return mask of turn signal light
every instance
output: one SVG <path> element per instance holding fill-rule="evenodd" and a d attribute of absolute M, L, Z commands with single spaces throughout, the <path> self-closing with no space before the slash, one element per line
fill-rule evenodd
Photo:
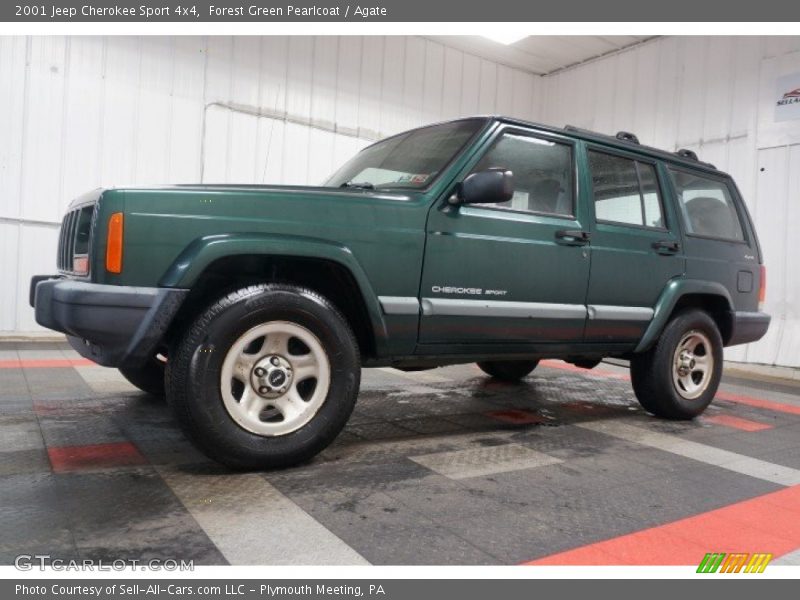
<path fill-rule="evenodd" d="M 109 219 L 107 239 L 106 258 L 106 270 L 111 273 L 121 273 L 122 269 L 123 235 L 123 213 L 119 212 L 111 215 Z"/>
<path fill-rule="evenodd" d="M 766 295 L 766 268 L 764 265 L 760 265 L 760 278 L 759 295 L 758 299 L 759 303 L 759 308 L 762 308 L 765 301 Z"/>

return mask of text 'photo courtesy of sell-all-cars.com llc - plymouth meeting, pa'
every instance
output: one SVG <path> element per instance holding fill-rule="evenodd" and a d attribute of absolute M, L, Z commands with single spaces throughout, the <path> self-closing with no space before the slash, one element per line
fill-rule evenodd
<path fill-rule="evenodd" d="M 715 395 L 722 374 L 723 348 L 763 337 L 771 319 L 760 310 L 766 279 L 755 229 L 733 179 L 687 150 L 672 153 L 644 146 L 630 132 L 607 136 L 571 127 L 554 128 L 502 117 L 478 117 L 439 123 L 396 135 L 363 149 L 319 187 L 203 185 L 101 189 L 75 199 L 63 221 L 58 250 L 58 274 L 34 277 L 29 295 L 39 324 L 64 333 L 78 353 L 104 366 L 115 367 L 138 388 L 166 397 L 183 429 L 207 455 L 234 468 L 273 468 L 301 463 L 326 448 L 343 428 L 356 404 L 362 367 L 389 366 L 409 371 L 474 361 L 490 377 L 516 381 L 531 372 L 542 358 L 560 358 L 588 370 L 609 356 L 629 359 L 635 396 L 649 413 L 668 419 L 690 419 L 702 413 Z"/>

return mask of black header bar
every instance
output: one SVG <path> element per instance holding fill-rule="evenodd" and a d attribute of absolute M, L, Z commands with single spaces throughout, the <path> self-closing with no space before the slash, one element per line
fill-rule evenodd
<path fill-rule="evenodd" d="M 800 3 L 787 0 L 650 0 L 491 0 L 367 0 L 362 3 L 333 0 L 153 0 L 5 0 L 0 5 L 0 22 L 378 22 L 688 22 L 800 22 Z"/>

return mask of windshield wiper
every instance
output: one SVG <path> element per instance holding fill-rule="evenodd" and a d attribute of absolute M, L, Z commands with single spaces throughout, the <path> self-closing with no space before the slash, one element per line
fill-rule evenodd
<path fill-rule="evenodd" d="M 370 182 L 356 182 L 351 181 L 342 183 L 339 187 L 342 188 L 349 188 L 366 189 L 371 190 L 375 189 L 375 185 Z"/>

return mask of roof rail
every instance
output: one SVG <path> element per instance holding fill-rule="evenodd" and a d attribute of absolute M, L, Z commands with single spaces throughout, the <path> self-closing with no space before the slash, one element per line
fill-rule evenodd
<path fill-rule="evenodd" d="M 620 131 L 615 135 L 616 139 L 623 141 L 632 142 L 630 143 L 641 144 L 638 138 L 635 134 L 628 132 L 624 131 Z"/>
<path fill-rule="evenodd" d="M 590 135 L 595 137 L 628 142 L 639 145 L 640 141 L 636 135 L 632 133 L 624 131 L 620 131 L 614 136 L 609 135 L 578 127 L 571 125 L 566 125 L 564 128 L 565 131 Z"/>
<path fill-rule="evenodd" d="M 698 157 L 696 153 L 691 150 L 683 148 L 676 151 L 675 154 L 680 157 L 698 162 L 700 162 Z"/>
<path fill-rule="evenodd" d="M 716 169 L 715 165 L 700 160 L 694 151 L 686 149 L 681 149 L 675 152 L 668 151 L 641 144 L 636 135 L 632 133 L 623 131 L 618 132 L 615 136 L 604 134 L 571 125 L 566 125 L 562 130 L 585 136 L 590 139 L 623 142 L 639 145 L 643 149 L 658 153 L 663 156 L 676 156 L 685 160 L 695 162 L 705 167 Z"/>

